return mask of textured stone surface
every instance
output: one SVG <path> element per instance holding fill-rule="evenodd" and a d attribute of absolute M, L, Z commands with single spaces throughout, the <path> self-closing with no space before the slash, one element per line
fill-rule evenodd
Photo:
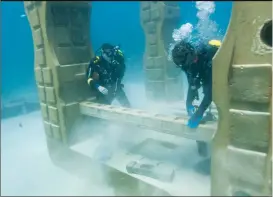
<path fill-rule="evenodd" d="M 232 99 L 246 102 L 250 102 L 267 103 L 271 96 L 272 84 L 271 78 L 272 76 L 272 65 L 268 64 L 260 65 L 262 64 L 254 65 L 249 64 L 245 65 L 235 65 L 232 67 L 233 73 L 232 77 L 230 81 L 230 88 Z"/>
<path fill-rule="evenodd" d="M 67 143 L 68 139 L 67 136 L 76 118 L 76 111 L 64 112 L 62 105 L 68 105 L 67 101 L 74 102 L 87 98 L 89 95 L 83 94 L 75 88 L 70 88 L 70 91 L 63 91 L 62 87 L 66 86 L 67 82 L 73 82 L 70 87 L 78 85 L 80 81 L 84 81 L 84 78 L 77 78 L 76 74 L 84 73 L 86 65 L 89 61 L 91 57 L 91 53 L 89 45 L 90 41 L 89 31 L 90 7 L 88 3 L 84 2 L 65 3 L 55 2 L 47 2 L 35 3 L 25 2 L 25 8 L 32 31 L 33 38 L 35 49 L 35 75 L 39 94 L 41 110 L 43 115 L 46 135 L 50 138 L 53 138 L 63 143 Z M 60 65 L 68 65 L 61 70 L 62 74 L 58 73 Z M 71 70 L 69 65 L 77 65 Z M 71 95 L 77 95 L 72 98 L 75 100 L 71 100 Z"/>
<path fill-rule="evenodd" d="M 145 33 L 146 39 L 146 49 L 144 57 L 144 67 L 147 68 L 145 71 L 148 80 L 158 83 L 159 78 L 155 79 L 154 74 L 159 71 L 153 71 L 153 69 L 161 69 L 164 76 L 160 77 L 162 82 L 162 91 L 160 95 L 158 93 L 158 88 L 151 88 L 151 85 L 147 84 L 146 89 L 146 96 L 151 100 L 177 100 L 181 99 L 181 95 L 173 89 L 168 89 L 169 87 L 167 83 L 168 78 L 177 78 L 181 70 L 176 70 L 177 72 L 175 74 L 168 72 L 167 51 L 168 46 L 171 41 L 171 31 L 179 25 L 180 9 L 177 3 L 173 2 L 170 3 L 162 1 L 163 2 L 154 1 L 156 2 L 141 2 L 141 23 Z M 177 84 L 178 88 L 182 90 L 181 84 Z M 175 67 L 175 65 L 173 64 L 169 66 Z M 157 97 L 153 96 L 157 94 Z M 153 85 L 155 87 L 158 85 Z"/>
<path fill-rule="evenodd" d="M 219 125 L 218 130 L 215 136 L 212 151 L 212 196 L 225 196 L 241 194 L 245 193 L 251 196 L 263 195 L 271 196 L 272 192 L 268 183 L 272 180 L 271 168 L 272 152 L 272 115 L 271 111 L 272 99 L 271 91 L 272 75 L 272 48 L 263 51 L 264 45 L 261 41 L 257 33 L 266 20 L 272 19 L 272 2 L 258 2 L 234 2 L 230 25 L 224 41 L 221 47 L 213 61 L 213 98 L 215 103 L 218 107 L 219 119 Z"/>
<path fill-rule="evenodd" d="M 242 148 L 262 152 L 266 152 L 268 148 L 268 144 L 270 140 L 270 133 L 265 131 L 270 131 L 270 113 L 260 112 L 254 112 L 239 110 L 230 110 L 230 133 L 231 143 L 236 146 Z M 244 128 L 242 131 L 242 126 Z"/>
<path fill-rule="evenodd" d="M 253 151 L 249 151 L 232 147 L 229 146 L 227 155 L 229 159 L 227 163 L 227 169 L 230 177 L 239 180 L 243 182 L 250 182 L 255 185 L 261 186 L 261 183 L 265 182 L 264 181 L 264 168 L 266 161 L 266 154 Z"/>

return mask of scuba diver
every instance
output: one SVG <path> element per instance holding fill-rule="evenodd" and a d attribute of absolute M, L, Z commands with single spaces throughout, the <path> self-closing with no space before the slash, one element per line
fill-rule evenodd
<path fill-rule="evenodd" d="M 125 72 L 125 62 L 122 51 L 119 48 L 119 46 L 114 46 L 105 42 L 98 51 L 100 51 L 100 55 L 93 58 L 90 62 L 89 66 L 87 70 L 87 82 L 91 89 L 96 91 L 96 99 L 98 103 L 110 105 L 115 98 L 116 98 L 121 105 L 125 107 L 130 107 L 130 103 L 123 89 L 124 85 L 121 83 Z"/>
<path fill-rule="evenodd" d="M 211 110 L 204 115 L 205 111 L 208 109 L 212 102 L 212 60 L 218 49 L 221 45 L 221 41 L 217 40 L 212 40 L 207 43 L 209 44 L 202 44 L 197 47 L 195 47 L 189 42 L 185 40 L 182 40 L 174 46 L 174 48 L 172 51 L 172 58 L 174 63 L 185 72 L 189 84 L 186 102 L 186 106 L 187 112 L 190 117 L 188 121 L 188 127 L 193 128 L 197 128 L 201 122 L 202 123 L 216 119 L 211 112 Z M 204 96 L 200 105 L 194 107 L 193 102 L 195 99 L 199 100 L 199 96 L 198 91 L 202 86 Z"/>

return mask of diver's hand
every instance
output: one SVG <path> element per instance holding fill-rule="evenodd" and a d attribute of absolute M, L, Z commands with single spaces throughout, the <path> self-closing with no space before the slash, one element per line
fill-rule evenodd
<path fill-rule="evenodd" d="M 98 88 L 97 88 L 99 92 L 103 94 L 103 95 L 107 95 L 108 94 L 108 90 L 104 87 L 102 86 L 98 86 Z"/>
<path fill-rule="evenodd" d="M 187 126 L 192 129 L 194 129 L 198 127 L 202 119 L 202 114 L 201 116 L 196 114 L 193 115 L 193 117 L 192 115 L 188 121 Z"/>
<path fill-rule="evenodd" d="M 191 116 L 189 117 L 193 116 L 193 115 L 197 110 L 197 106 L 192 105 L 187 108 L 188 116 Z"/>

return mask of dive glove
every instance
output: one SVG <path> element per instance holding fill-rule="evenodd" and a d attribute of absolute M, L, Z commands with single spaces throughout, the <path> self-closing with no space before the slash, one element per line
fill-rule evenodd
<path fill-rule="evenodd" d="M 98 91 L 104 95 L 107 95 L 108 94 L 108 90 L 104 87 L 99 85 L 96 86 L 98 87 L 96 87 Z"/>
<path fill-rule="evenodd" d="M 196 106 L 192 105 L 190 105 L 187 109 L 188 116 L 190 116 L 190 117 L 196 112 L 197 108 Z"/>
<path fill-rule="evenodd" d="M 188 122 L 187 126 L 190 128 L 194 129 L 198 127 L 201 121 L 203 116 L 199 116 L 195 114 L 188 120 Z"/>

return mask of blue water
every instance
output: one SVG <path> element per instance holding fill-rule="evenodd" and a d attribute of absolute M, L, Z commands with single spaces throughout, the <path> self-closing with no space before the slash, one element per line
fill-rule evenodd
<path fill-rule="evenodd" d="M 34 68 L 34 57 L 33 44 L 31 32 L 28 22 L 27 17 L 20 17 L 24 12 L 23 2 L 1 2 L 1 31 L 2 35 L 1 44 L 1 67 L 2 71 L 1 84 L 2 97 L 7 97 L 11 94 L 27 89 L 35 91 Z M 91 23 L 91 38 L 94 49 L 98 48 L 102 42 L 110 42 L 116 44 L 120 44 L 125 52 L 126 56 L 131 58 L 135 61 L 141 62 L 144 50 L 145 37 L 140 22 L 140 2 L 94 2 L 93 7 Z M 231 12 L 232 2 L 216 2 L 216 12 L 210 17 L 218 23 L 219 29 L 224 32 L 226 31 L 228 25 Z M 195 2 L 180 2 L 181 10 L 181 21 L 180 25 L 190 21 L 194 26 L 197 22 Z"/>

